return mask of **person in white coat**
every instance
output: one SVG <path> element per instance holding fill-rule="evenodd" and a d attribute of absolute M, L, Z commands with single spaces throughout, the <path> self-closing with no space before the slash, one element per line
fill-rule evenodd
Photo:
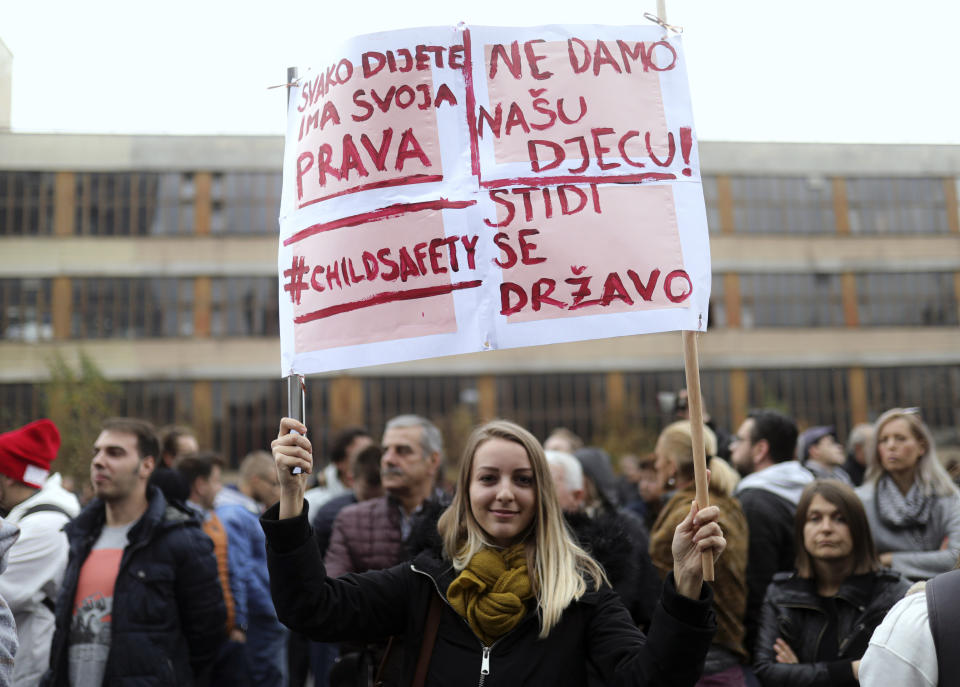
<path fill-rule="evenodd" d="M 9 552 L 8 568 L 0 577 L 0 594 L 6 601 L 14 615 L 20 647 L 13 670 L 13 687 L 36 687 L 48 666 L 50 647 L 54 631 L 53 601 L 56 597 L 68 559 L 69 545 L 62 527 L 81 511 L 77 498 L 62 487 L 60 474 L 49 475 L 50 465 L 56 457 L 60 444 L 60 435 L 53 421 L 42 419 L 15 430 L 0 434 L 0 508 L 7 512 L 6 520 L 20 528 L 20 536 Z"/>
<path fill-rule="evenodd" d="M 939 683 L 938 658 L 929 622 L 927 597 L 924 592 L 923 581 L 913 587 L 902 600 L 893 606 L 871 637 L 868 648 L 859 666 L 859 678 L 861 687 L 886 687 L 890 685 L 909 685 L 913 687 L 937 687 Z"/>

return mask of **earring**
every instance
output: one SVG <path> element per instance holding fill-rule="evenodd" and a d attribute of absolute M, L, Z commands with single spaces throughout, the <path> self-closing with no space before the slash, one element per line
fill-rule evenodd
<path fill-rule="evenodd" d="M 674 486 L 676 481 L 674 476 L 672 476 L 668 478 L 666 483 L 668 487 L 672 487 Z"/>

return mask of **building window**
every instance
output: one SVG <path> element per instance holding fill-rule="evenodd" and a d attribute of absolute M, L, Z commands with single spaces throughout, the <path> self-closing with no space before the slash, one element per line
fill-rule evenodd
<path fill-rule="evenodd" d="M 185 337 L 193 335 L 193 280 L 173 278 L 73 278 L 73 300 L 71 336 L 76 339 Z"/>
<path fill-rule="evenodd" d="M 724 284 L 724 274 L 713 273 L 711 281 L 711 293 L 708 308 L 708 327 L 713 328 L 723 328 L 727 326 L 727 319 Z"/>
<path fill-rule="evenodd" d="M 950 232 L 944 183 L 940 178 L 850 178 L 846 182 L 850 226 L 852 234 L 942 234 Z"/>
<path fill-rule="evenodd" d="M 192 234 L 194 230 L 194 203 L 195 187 L 192 173 L 80 173 L 76 175 L 76 233 L 85 236 L 135 236 Z"/>
<path fill-rule="evenodd" d="M 858 274 L 856 278 L 857 286 L 859 321 L 862 326 L 956 326 L 958 322 L 958 306 L 953 273 L 874 273 Z"/>
<path fill-rule="evenodd" d="M 749 401 L 750 408 L 768 408 L 780 411 L 793 419 L 801 430 L 811 426 L 832 425 L 836 427 L 842 441 L 851 428 L 851 417 L 847 400 L 849 396 L 847 370 L 838 368 L 820 369 L 752 370 L 747 372 Z"/>
<path fill-rule="evenodd" d="M 216 337 L 279 337 L 278 282 L 275 277 L 249 278 L 238 278 L 216 278 L 212 280 L 212 311 L 211 334 Z"/>
<path fill-rule="evenodd" d="M 676 419 L 674 407 L 678 390 L 686 388 L 686 378 L 682 370 L 663 372 L 637 372 L 624 374 L 626 394 L 627 425 L 628 431 L 635 431 L 639 427 L 645 427 L 644 441 L 631 450 L 645 453 L 653 451 L 660 430 Z M 731 426 L 729 370 L 701 370 L 700 375 L 702 400 L 705 419 L 709 419 L 716 427 L 724 431 Z"/>
<path fill-rule="evenodd" d="M 279 235 L 278 221 L 282 178 L 280 173 L 238 172 L 213 173 L 212 184 L 212 200 L 211 233 L 217 234 L 264 235 Z"/>
<path fill-rule="evenodd" d="M 13 384 L 0 384 L 0 431 L 7 431 L 24 425 L 44 416 L 46 412 L 46 400 L 43 384 L 15 383 Z"/>
<path fill-rule="evenodd" d="M 733 176 L 730 181 L 735 223 L 737 233 L 763 234 L 798 234 L 802 235 L 835 233 L 836 226 L 832 200 L 832 186 L 826 177 L 781 177 L 765 176 L 761 177 Z"/>
<path fill-rule="evenodd" d="M 246 455 L 255 450 L 270 451 L 270 441 L 276 438 L 280 415 L 286 412 L 286 381 L 278 379 L 262 380 L 216 381 L 211 382 L 214 446 L 233 468 L 237 467 Z M 324 446 L 327 422 L 323 413 L 328 406 L 326 395 L 326 380 L 314 378 L 307 382 L 308 395 L 307 404 L 308 420 L 306 424 L 310 430 L 310 438 L 316 448 Z"/>
<path fill-rule="evenodd" d="M 526 428 L 543 441 L 554 428 L 562 426 L 574 432 L 589 444 L 599 437 L 605 425 L 606 415 L 606 385 L 605 374 L 587 374 L 507 375 L 498 376 L 496 381 L 497 393 L 497 411 L 500 416 L 514 421 Z"/>
<path fill-rule="evenodd" d="M 48 279 L 34 278 L 0 278 L 0 330 L 3 340 L 9 341 L 32 342 L 51 340 L 53 335 L 51 304 L 52 281 Z"/>
<path fill-rule="evenodd" d="M 717 234 L 721 233 L 722 229 L 718 204 L 718 190 L 717 177 L 708 175 L 702 177 L 702 185 L 706 208 L 708 228 L 710 234 Z"/>
<path fill-rule="evenodd" d="M 742 274 L 740 278 L 742 302 L 742 324 L 743 328 L 764 327 L 819 327 L 842 326 L 844 322 L 840 276 L 835 274 Z"/>
<path fill-rule="evenodd" d="M 413 413 L 428 419 L 437 425 L 443 435 L 447 465 L 457 465 L 467 436 L 478 421 L 477 405 L 479 400 L 474 377 L 465 376 L 419 377 L 370 377 L 363 380 L 364 413 L 369 430 L 378 438 L 388 420 L 398 415 Z"/>
<path fill-rule="evenodd" d="M 185 424 L 190 427 L 191 419 L 195 417 L 193 399 L 193 382 L 185 381 L 170 381 L 152 380 L 146 381 L 125 382 L 121 385 L 122 391 L 119 415 L 127 417 L 135 417 L 147 420 L 155 424 L 158 428 L 171 424 Z"/>
<path fill-rule="evenodd" d="M 957 429 L 960 425 L 960 365 L 947 366 L 898 367 L 886 368 L 869 368 L 865 369 L 869 417 L 872 421 L 888 409 L 896 407 L 918 407 L 922 418 L 931 429 L 937 430 L 937 434 L 944 433 L 952 434 L 955 442 Z"/>
<path fill-rule="evenodd" d="M 0 236 L 29 236 L 48 235 L 53 234 L 55 174 L 47 172 L 0 171 Z"/>

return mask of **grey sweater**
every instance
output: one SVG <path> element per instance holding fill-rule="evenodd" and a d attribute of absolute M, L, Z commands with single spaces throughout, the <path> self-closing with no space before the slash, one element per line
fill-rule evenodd
<path fill-rule="evenodd" d="M 929 521 L 925 527 L 893 529 L 880 520 L 875 501 L 875 484 L 865 484 L 856 490 L 864 505 L 878 554 L 892 551 L 892 568 L 912 579 L 928 579 L 938 574 L 953 569 L 957 564 L 960 553 L 960 495 L 952 494 L 937 497 L 932 507 Z"/>

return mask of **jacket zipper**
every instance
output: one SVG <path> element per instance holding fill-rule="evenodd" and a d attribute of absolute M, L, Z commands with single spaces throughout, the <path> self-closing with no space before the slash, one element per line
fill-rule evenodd
<path fill-rule="evenodd" d="M 125 546 L 121 558 L 117 573 L 114 600 L 116 600 L 116 595 L 117 587 L 121 582 L 121 574 L 126 571 L 130 564 L 130 560 L 137 551 L 146 546 L 149 542 L 142 539 L 139 539 L 129 547 Z M 115 639 L 116 623 L 111 621 L 110 632 L 110 636 L 111 646 L 115 645 Z M 104 669 L 104 675 L 108 675 L 112 664 L 109 654 L 108 659 Z M 170 662 L 168 657 L 168 663 Z"/>
<path fill-rule="evenodd" d="M 864 629 L 865 625 L 862 621 L 866 614 L 867 608 L 854 603 L 848 599 L 843 599 L 855 605 L 860 612 L 860 615 L 852 628 L 846 637 L 841 640 L 838 646 L 838 653 L 841 657 L 845 650 L 860 631 Z M 801 608 L 818 612 L 825 615 L 823 609 L 802 604 L 789 604 L 784 604 L 785 607 Z M 819 652 L 819 647 L 826 629 L 825 623 L 817 637 L 816 651 Z"/>
<path fill-rule="evenodd" d="M 843 656 L 843 652 L 856 637 L 861 632 L 865 629 L 866 625 L 865 620 L 869 614 L 869 609 L 865 606 L 856 605 L 860 613 L 856 619 L 851 630 L 845 638 L 840 643 L 838 649 L 840 656 Z"/>
<path fill-rule="evenodd" d="M 489 664 L 489 660 L 491 649 L 492 648 L 484 646 L 483 649 L 480 678 L 478 685 L 478 687 L 483 687 L 486 677 L 490 673 Z"/>
<path fill-rule="evenodd" d="M 783 605 L 785 607 L 800 608 L 817 612 L 825 616 L 827 615 L 824 610 L 815 606 L 802 604 L 790 604 L 788 603 Z M 824 635 L 827 628 L 827 622 L 824 622 L 817 636 L 814 655 L 817 655 Z"/>
<path fill-rule="evenodd" d="M 490 657 L 492 650 L 499 642 L 517 629 L 515 627 L 502 637 L 498 639 L 489 646 L 485 645 L 478 637 L 477 640 L 481 647 L 482 651 L 482 656 L 480 674 L 478 687 L 484 687 L 486 676 L 490 674 Z M 471 634 L 477 638 L 469 624 L 449 603 L 444 595 L 440 592 L 439 587 L 435 579 L 427 572 L 418 570 L 415 565 L 411 564 L 411 570 L 428 578 L 443 601 L 463 622 L 468 628 Z"/>
<path fill-rule="evenodd" d="M 865 623 L 857 623 L 848 636 L 843 639 L 838 648 L 838 654 L 842 657 L 845 650 L 853 640 L 865 627 Z"/>

